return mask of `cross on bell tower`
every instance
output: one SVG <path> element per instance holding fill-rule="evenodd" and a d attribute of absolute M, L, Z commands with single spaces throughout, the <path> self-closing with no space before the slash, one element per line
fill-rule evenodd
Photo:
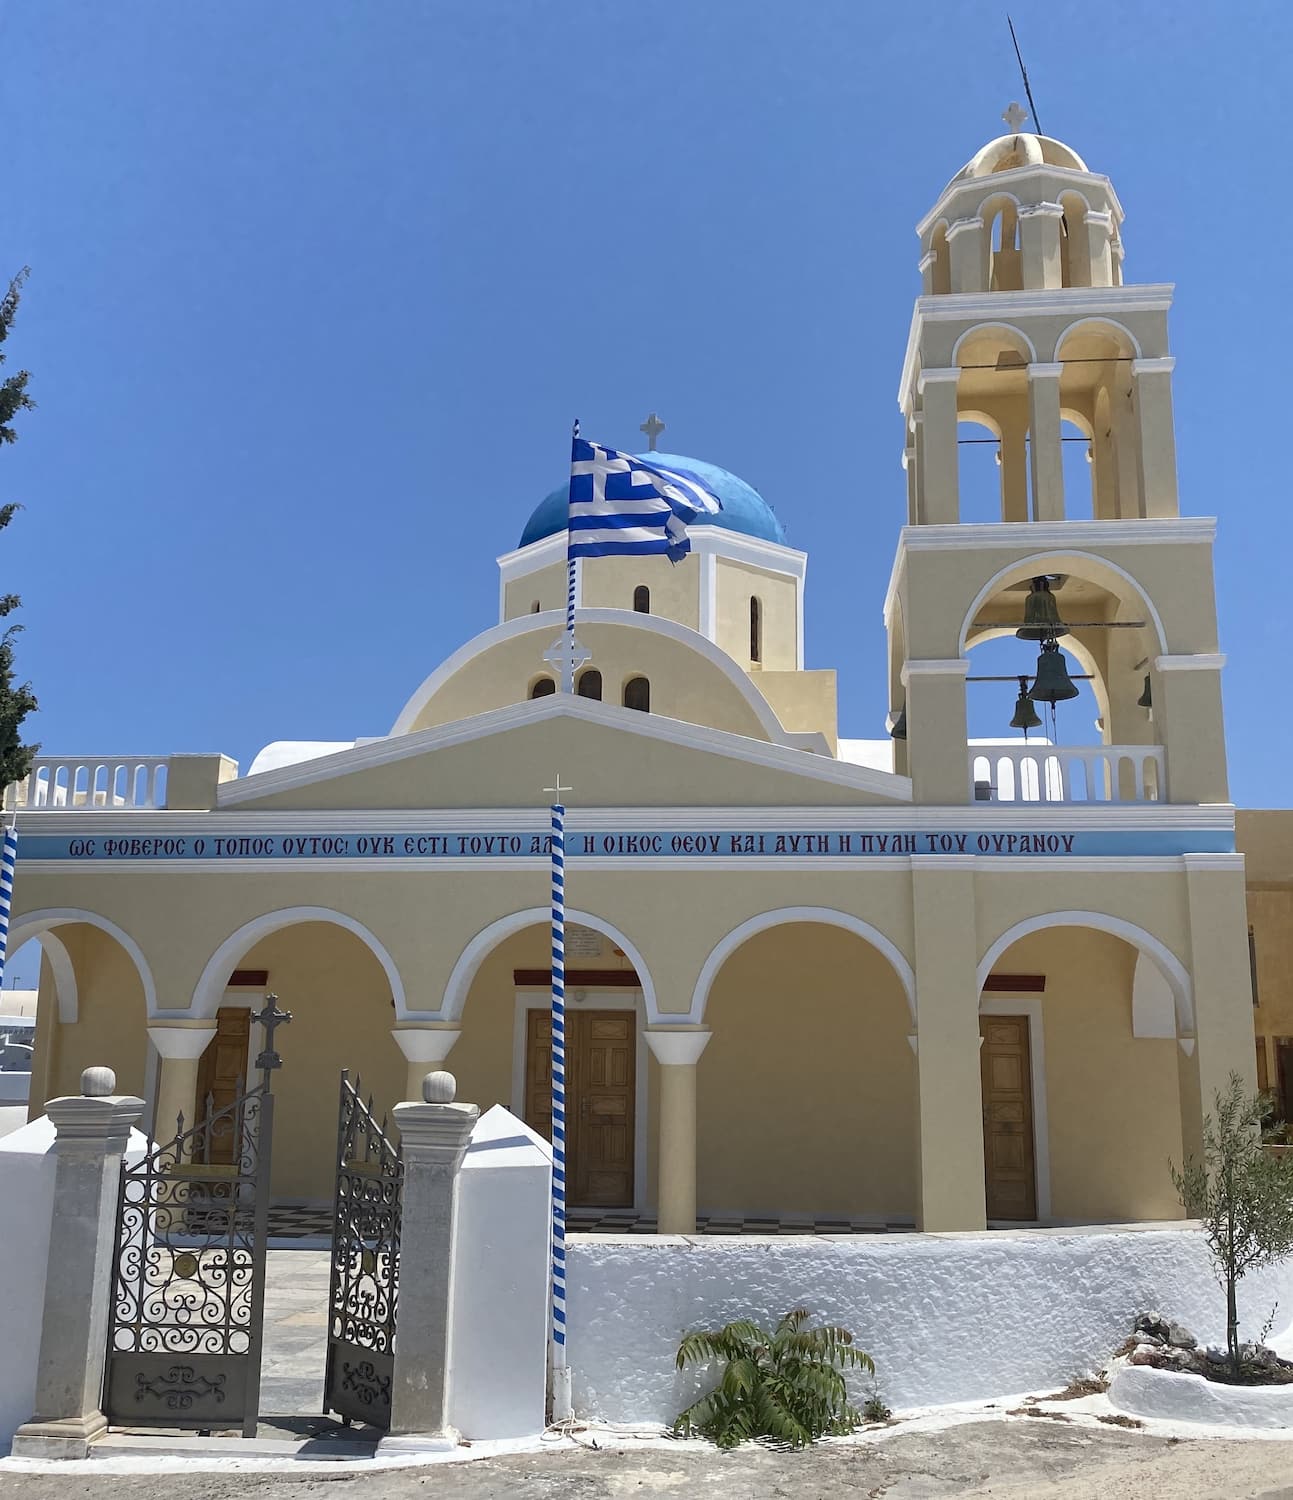
<path fill-rule="evenodd" d="M 1018 133 L 1023 124 L 1028 120 L 1029 116 L 1017 101 L 1012 101 L 1003 113 L 1001 117 L 1009 127 L 1012 133 Z"/>
<path fill-rule="evenodd" d="M 657 440 L 659 435 L 666 430 L 666 425 L 658 418 L 656 413 L 652 411 L 644 423 L 640 425 L 640 429 L 648 438 L 649 451 L 657 451 Z"/>

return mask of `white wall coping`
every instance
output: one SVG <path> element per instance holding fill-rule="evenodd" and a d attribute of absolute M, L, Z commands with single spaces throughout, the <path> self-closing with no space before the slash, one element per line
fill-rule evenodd
<path fill-rule="evenodd" d="M 1293 1385 L 1241 1386 L 1212 1381 L 1201 1375 L 1118 1362 L 1108 1393 L 1111 1403 L 1122 1411 L 1144 1417 L 1261 1429 L 1293 1429 Z"/>

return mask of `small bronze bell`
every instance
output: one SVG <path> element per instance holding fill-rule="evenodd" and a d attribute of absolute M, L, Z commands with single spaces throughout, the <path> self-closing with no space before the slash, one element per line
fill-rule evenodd
<path fill-rule="evenodd" d="M 1028 695 L 1027 678 L 1021 675 L 1019 690 L 1013 717 L 1010 722 L 1010 727 L 1023 730 L 1026 739 L 1028 731 L 1041 726 L 1042 721 Z"/>
<path fill-rule="evenodd" d="M 1016 631 L 1017 638 L 1024 640 L 1045 641 L 1068 633 L 1067 628 L 1061 622 L 1055 597 L 1051 591 L 1049 579 L 1043 576 L 1034 578 L 1026 600 L 1024 625 Z"/>
<path fill-rule="evenodd" d="M 907 737 L 907 725 L 904 705 L 899 711 L 889 732 L 892 739 L 905 741 Z"/>
<path fill-rule="evenodd" d="M 1152 701 L 1150 676 L 1146 674 L 1144 680 L 1144 687 L 1141 695 L 1137 701 L 1137 705 L 1148 710 L 1152 710 L 1153 705 Z"/>
<path fill-rule="evenodd" d="M 1038 660 L 1034 684 L 1028 695 L 1033 702 L 1044 702 L 1052 705 L 1078 697 L 1079 690 L 1069 677 L 1064 657 L 1054 639 L 1043 642 Z"/>

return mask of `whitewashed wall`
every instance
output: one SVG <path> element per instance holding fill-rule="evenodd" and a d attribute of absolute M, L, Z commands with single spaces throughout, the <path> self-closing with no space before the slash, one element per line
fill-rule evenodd
<path fill-rule="evenodd" d="M 1042 1230 L 960 1235 L 899 1235 L 868 1238 L 710 1238 L 579 1236 L 568 1246 L 569 1350 L 576 1413 L 612 1422 L 669 1422 L 711 1381 L 673 1366 L 682 1333 L 744 1316 L 771 1323 L 794 1306 L 806 1306 L 818 1320 L 845 1325 L 876 1362 L 879 1391 L 894 1408 L 964 1401 L 1063 1385 L 1072 1375 L 1095 1370 L 1128 1333 L 1135 1314 L 1152 1307 L 1183 1323 L 1204 1341 L 1224 1341 L 1225 1304 L 1197 1229 L 1132 1227 L 1082 1231 Z M 1293 1320 L 1293 1260 L 1242 1282 L 1241 1334 L 1253 1338 L 1278 1300 L 1277 1333 Z"/>

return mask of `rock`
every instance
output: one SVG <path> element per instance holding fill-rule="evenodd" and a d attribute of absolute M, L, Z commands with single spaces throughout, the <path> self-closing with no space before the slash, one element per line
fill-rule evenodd
<path fill-rule="evenodd" d="M 1165 1343 L 1164 1338 L 1155 1333 L 1143 1330 L 1138 1330 L 1135 1336 L 1137 1343 L 1141 1345 L 1148 1345 L 1156 1347 L 1163 1347 Z"/>
<path fill-rule="evenodd" d="M 1131 1365 L 1153 1365 L 1157 1363 L 1161 1354 L 1160 1347 L 1147 1344 L 1138 1344 L 1129 1357 Z"/>
<path fill-rule="evenodd" d="M 1228 1353 L 1226 1349 L 1216 1344 L 1208 1344 L 1204 1350 L 1205 1357 L 1210 1364 L 1224 1364 L 1228 1358 Z"/>
<path fill-rule="evenodd" d="M 1197 1345 L 1197 1339 L 1182 1325 L 1171 1323 L 1169 1327 L 1166 1341 L 1171 1345 L 1181 1349 L 1194 1349 Z"/>
<path fill-rule="evenodd" d="M 1133 1326 L 1135 1334 L 1153 1334 L 1161 1341 L 1167 1341 L 1170 1326 L 1158 1311 L 1154 1310 L 1143 1313 L 1137 1317 Z"/>

